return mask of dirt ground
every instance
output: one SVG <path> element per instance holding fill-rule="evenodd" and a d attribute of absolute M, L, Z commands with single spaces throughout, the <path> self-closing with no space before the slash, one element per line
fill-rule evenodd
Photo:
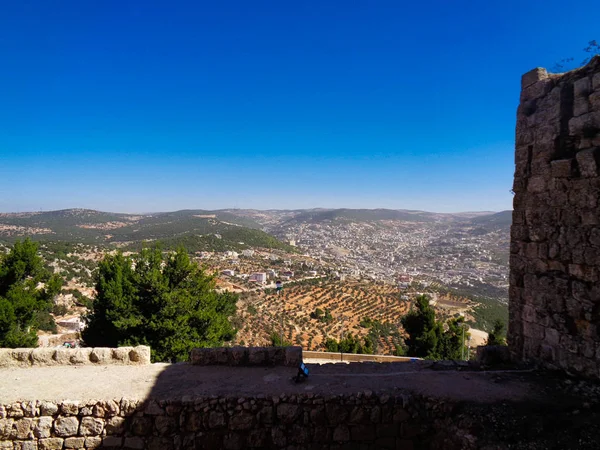
<path fill-rule="evenodd" d="M 297 385 L 290 380 L 297 370 L 287 367 L 233 367 L 213 366 L 203 367 L 184 364 L 155 364 L 144 366 L 62 366 L 0 369 L 0 403 L 27 400 L 77 400 L 81 401 L 123 398 L 142 399 L 151 397 L 160 399 L 179 398 L 188 395 L 274 395 L 308 392 L 326 394 L 354 393 L 367 390 L 378 391 L 409 391 L 437 397 L 459 400 L 482 402 L 517 401 L 538 398 L 537 391 L 528 372 L 503 371 L 495 372 L 477 372 L 464 367 L 459 370 L 435 370 L 431 362 L 407 362 L 403 363 L 365 363 L 309 365 L 310 374 L 308 380 Z"/>

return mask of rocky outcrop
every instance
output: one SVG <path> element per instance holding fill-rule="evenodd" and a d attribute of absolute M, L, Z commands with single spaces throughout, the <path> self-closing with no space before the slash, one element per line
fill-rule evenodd
<path fill-rule="evenodd" d="M 521 97 L 517 115 L 513 223 L 511 231 L 509 331 L 508 336 L 511 353 L 514 359 L 534 362 L 550 368 L 556 368 L 596 379 L 600 376 L 600 58 L 596 56 L 587 66 L 565 74 L 548 74 L 545 69 L 536 69 L 523 75 Z"/>

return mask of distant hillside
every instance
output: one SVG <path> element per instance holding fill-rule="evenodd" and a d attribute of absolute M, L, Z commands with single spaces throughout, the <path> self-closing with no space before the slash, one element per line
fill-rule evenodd
<path fill-rule="evenodd" d="M 65 210 L 33 213 L 0 214 L 0 240 L 9 243 L 19 238 L 27 236 L 36 240 L 66 242 L 77 242 L 93 244 L 136 243 L 147 241 L 159 241 L 169 248 L 185 243 L 191 246 L 190 251 L 197 250 L 239 249 L 251 247 L 278 248 L 293 251 L 292 247 L 283 243 L 259 229 L 260 225 L 250 218 L 237 216 L 226 211 L 185 210 L 173 212 L 137 215 L 105 212 L 80 209 Z"/>
<path fill-rule="evenodd" d="M 512 210 L 506 210 L 497 213 L 483 216 L 475 217 L 469 221 L 474 225 L 481 226 L 487 228 L 502 228 L 509 227 L 512 223 Z"/>
<path fill-rule="evenodd" d="M 292 218 L 288 221 L 301 222 L 319 222 L 335 220 L 356 221 L 362 222 L 369 221 L 392 220 L 399 220 L 415 222 L 431 222 L 437 220 L 440 216 L 439 214 L 421 211 L 381 209 L 334 209 L 330 210 L 307 210 L 299 212 Z"/>

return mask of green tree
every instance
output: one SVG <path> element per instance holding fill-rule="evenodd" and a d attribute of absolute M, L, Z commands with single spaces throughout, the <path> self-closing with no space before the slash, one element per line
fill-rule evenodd
<path fill-rule="evenodd" d="M 505 330 L 505 324 L 498 318 L 494 323 L 493 330 L 489 333 L 486 345 L 490 346 L 495 345 L 506 345 Z"/>
<path fill-rule="evenodd" d="M 49 314 L 53 304 L 53 298 L 59 292 L 63 281 L 56 275 L 51 275 L 49 271 L 44 268 L 43 260 L 38 254 L 38 245 L 26 238 L 23 242 L 17 241 L 7 255 L 0 259 L 0 347 L 37 347 L 37 331 L 40 327 L 46 330 L 56 331 L 56 325 L 53 319 Z"/>
<path fill-rule="evenodd" d="M 276 347 L 287 347 L 292 345 L 291 343 L 284 338 L 282 340 L 281 334 L 276 331 L 272 331 L 270 334 L 271 346 Z"/>
<path fill-rule="evenodd" d="M 373 354 L 373 344 L 371 340 L 364 337 L 362 341 L 351 333 L 348 333 L 343 340 L 337 341 L 334 339 L 328 338 L 325 343 L 326 352 L 338 352 L 360 354 Z"/>
<path fill-rule="evenodd" d="M 443 333 L 442 325 L 435 320 L 435 312 L 429 303 L 429 297 L 422 295 L 416 298 L 415 307 L 401 319 L 401 323 L 408 335 L 406 342 L 409 356 L 428 357 L 433 357 L 437 356 L 437 351 L 438 343 Z"/>
<path fill-rule="evenodd" d="M 217 346 L 235 337 L 235 330 L 228 319 L 235 314 L 237 296 L 230 293 L 219 293 L 215 291 L 215 277 L 207 274 L 196 264 L 191 261 L 184 249 L 180 248 L 176 253 L 166 256 L 157 248 L 151 249 L 145 248 L 133 259 L 120 253 L 106 256 L 99 264 L 95 285 L 97 293 L 92 310 L 86 318 L 87 326 L 83 333 L 84 342 L 90 346 L 150 345 L 153 361 L 187 361 L 191 348 Z"/>
<path fill-rule="evenodd" d="M 436 320 L 434 309 L 430 306 L 428 297 L 423 295 L 416 298 L 415 308 L 413 309 L 400 320 L 408 336 L 406 340 L 408 355 L 433 359 L 460 359 L 468 333 L 464 332 L 464 318 L 460 317 L 448 320 L 446 324 Z"/>
<path fill-rule="evenodd" d="M 463 316 L 451 319 L 446 322 L 447 330 L 445 330 L 440 341 L 438 343 L 437 356 L 441 359 L 445 359 L 458 360 L 463 358 L 466 354 L 465 341 L 469 335 L 465 330 L 466 325 L 465 325 Z"/>

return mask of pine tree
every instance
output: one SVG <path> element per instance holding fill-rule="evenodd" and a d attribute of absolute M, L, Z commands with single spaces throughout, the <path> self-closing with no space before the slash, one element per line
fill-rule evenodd
<path fill-rule="evenodd" d="M 0 347 L 36 347 L 38 342 L 37 331 L 41 324 L 47 327 L 55 324 L 49 313 L 53 304 L 53 298 L 59 292 L 63 282 L 57 275 L 51 275 L 49 271 L 44 268 L 43 260 L 38 254 L 38 245 L 27 239 L 22 242 L 17 241 L 9 253 L 0 260 Z"/>
<path fill-rule="evenodd" d="M 96 282 L 97 294 L 93 309 L 86 319 L 87 326 L 83 333 L 85 344 L 93 346 L 150 345 L 153 361 L 187 361 L 191 348 L 218 346 L 234 337 L 235 331 L 228 319 L 235 313 L 237 296 L 228 292 L 220 293 L 215 292 L 215 278 L 206 274 L 199 266 L 191 261 L 182 247 L 174 254 L 165 257 L 159 248 L 142 250 L 138 256 L 132 259 L 121 254 L 108 255 L 100 262 Z"/>
<path fill-rule="evenodd" d="M 506 345 L 505 332 L 504 333 L 505 328 L 505 324 L 500 319 L 496 319 L 494 323 L 493 330 L 489 333 L 486 345 L 490 346 L 495 345 Z"/>

